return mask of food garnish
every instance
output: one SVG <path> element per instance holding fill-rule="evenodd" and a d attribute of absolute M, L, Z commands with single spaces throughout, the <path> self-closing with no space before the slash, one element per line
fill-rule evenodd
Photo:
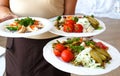
<path fill-rule="evenodd" d="M 40 21 L 36 20 L 33 19 L 29 17 L 24 17 L 26 18 L 19 19 L 15 19 L 13 23 L 12 21 L 12 23 L 5 26 L 6 29 L 11 32 L 15 32 L 24 33 L 29 32 L 36 31 L 43 28 L 44 27 L 42 23 Z"/>
<path fill-rule="evenodd" d="M 68 33 L 86 33 L 93 32 L 95 30 L 101 30 L 99 28 L 101 27 L 100 24 L 96 18 L 93 17 L 95 16 L 73 16 L 69 15 L 71 16 L 68 15 L 66 16 L 58 16 L 55 21 L 55 24 L 54 24 L 57 29 L 60 30 L 61 30 Z"/>
<path fill-rule="evenodd" d="M 76 66 L 80 66 L 90 68 L 105 68 L 105 65 L 108 63 L 110 63 L 110 61 L 112 58 L 108 52 L 109 47 L 102 42 L 97 42 L 90 38 L 75 37 L 73 38 L 68 38 L 65 40 L 60 42 L 58 39 L 54 44 L 53 42 L 53 52 L 55 55 L 55 56 L 59 58 L 65 62 L 70 63 Z M 55 52 L 57 49 L 57 55 Z"/>

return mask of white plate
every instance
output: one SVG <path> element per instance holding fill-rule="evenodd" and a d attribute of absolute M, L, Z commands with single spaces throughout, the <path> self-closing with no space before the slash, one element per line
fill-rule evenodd
<path fill-rule="evenodd" d="M 61 41 L 66 40 L 67 37 L 63 37 L 61 38 L 55 39 L 47 43 L 43 50 L 43 55 L 46 60 L 55 67 L 61 70 L 66 72 L 75 74 L 80 75 L 98 75 L 107 73 L 112 71 L 113 70 L 114 70 L 120 66 L 120 54 L 116 48 L 115 48 L 111 45 L 107 43 L 102 41 L 103 40 L 93 39 L 94 41 L 98 41 L 102 42 L 109 47 L 108 53 L 111 55 L 112 59 L 110 62 L 110 64 L 106 64 L 105 67 L 105 69 L 97 69 L 87 68 L 79 66 L 75 66 L 69 63 L 67 63 L 63 62 L 60 58 L 56 57 L 53 52 L 52 44 L 56 42 L 56 40 L 57 40 Z"/>
<path fill-rule="evenodd" d="M 0 46 L 0 76 L 4 76 L 3 75 L 5 71 L 5 56 L 4 58 L 5 51 L 6 49 Z"/>
<path fill-rule="evenodd" d="M 0 56 L 2 56 L 5 52 L 6 49 L 0 46 Z"/>
<path fill-rule="evenodd" d="M 5 26 L 13 22 L 15 22 L 13 21 L 17 18 L 14 19 L 8 20 L 1 23 L 0 24 L 0 36 L 7 37 L 25 37 L 32 36 L 44 33 L 50 30 L 53 26 L 52 22 L 47 19 L 38 17 L 29 17 L 31 18 L 39 21 L 45 26 L 43 28 L 38 30 L 39 31 L 35 31 L 27 33 L 13 33 L 5 30 Z M 19 19 L 24 18 L 26 17 L 20 17 L 22 18 L 18 18 Z"/>
<path fill-rule="evenodd" d="M 105 31 L 106 29 L 105 24 L 102 22 L 104 21 L 102 21 L 98 19 L 97 19 L 100 24 L 100 28 L 101 27 L 103 28 L 99 30 L 94 30 L 93 32 L 89 33 L 68 33 L 61 30 L 58 30 L 55 26 L 49 31 L 52 33 L 63 36 L 76 37 L 81 37 L 94 36 L 99 34 Z M 57 17 L 52 18 L 50 19 L 53 23 L 54 25 L 54 21 L 55 21 Z"/>
<path fill-rule="evenodd" d="M 4 76 L 3 75 L 5 72 L 5 57 L 3 56 L 1 57 L 0 58 L 0 76 Z"/>

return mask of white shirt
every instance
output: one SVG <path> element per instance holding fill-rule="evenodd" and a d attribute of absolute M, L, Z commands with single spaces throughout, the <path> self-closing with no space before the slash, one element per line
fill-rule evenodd
<path fill-rule="evenodd" d="M 115 18 L 120 19 L 120 13 L 116 13 L 115 8 L 116 3 L 115 5 L 116 1 L 117 0 L 78 0 L 76 8 L 76 13 L 80 13 L 88 15 L 92 15 L 91 14 L 98 17 L 104 17 Z"/>

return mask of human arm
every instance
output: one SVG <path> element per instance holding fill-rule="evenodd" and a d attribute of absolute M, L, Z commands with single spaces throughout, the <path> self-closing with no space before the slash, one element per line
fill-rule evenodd
<path fill-rule="evenodd" d="M 75 11 L 77 0 L 65 0 L 64 9 L 64 15 L 71 15 L 75 14 Z"/>
<path fill-rule="evenodd" d="M 17 17 L 17 16 L 13 14 L 10 10 L 9 5 L 9 0 L 0 0 L 0 22 L 2 22 L 9 19 Z"/>

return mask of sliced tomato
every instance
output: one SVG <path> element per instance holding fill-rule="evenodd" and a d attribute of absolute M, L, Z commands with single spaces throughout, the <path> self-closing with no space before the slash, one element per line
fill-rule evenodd
<path fill-rule="evenodd" d="M 75 27 L 71 24 L 64 24 L 63 27 L 63 31 L 66 32 L 73 32 L 74 28 Z"/>
<path fill-rule="evenodd" d="M 83 26 L 80 24 L 74 24 L 74 32 L 78 32 L 79 33 L 83 32 Z"/>
<path fill-rule="evenodd" d="M 66 49 L 62 51 L 61 56 L 62 60 L 66 62 L 71 62 L 69 61 L 73 60 L 74 56 L 72 52 L 70 51 L 72 50 Z"/>
<path fill-rule="evenodd" d="M 56 49 L 53 50 L 53 51 L 56 56 L 60 57 L 61 55 L 61 51 L 60 51 Z"/>
<path fill-rule="evenodd" d="M 95 45 L 100 48 L 106 50 L 109 48 L 101 42 L 96 42 L 96 44 Z"/>
<path fill-rule="evenodd" d="M 63 44 L 59 43 L 57 43 L 56 45 L 55 43 L 54 49 L 61 51 L 65 50 L 65 46 Z"/>
<path fill-rule="evenodd" d="M 80 38 L 80 42 L 82 43 L 83 42 L 83 38 Z"/>
<path fill-rule="evenodd" d="M 74 25 L 76 22 L 73 20 L 67 20 L 66 19 L 65 24 L 69 24 Z"/>

